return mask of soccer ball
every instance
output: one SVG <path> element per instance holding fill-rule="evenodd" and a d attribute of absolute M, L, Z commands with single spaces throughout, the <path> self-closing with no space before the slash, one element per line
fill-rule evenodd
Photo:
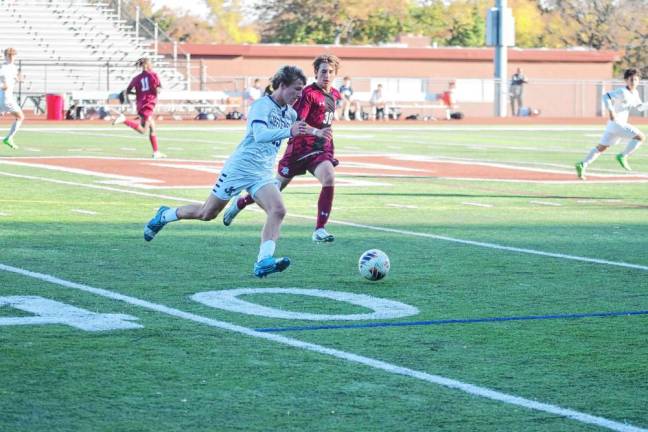
<path fill-rule="evenodd" d="M 390 269 L 390 262 L 388 256 L 383 251 L 376 249 L 371 249 L 364 252 L 359 259 L 358 266 L 360 274 L 367 279 L 372 281 L 376 281 L 386 277 Z"/>

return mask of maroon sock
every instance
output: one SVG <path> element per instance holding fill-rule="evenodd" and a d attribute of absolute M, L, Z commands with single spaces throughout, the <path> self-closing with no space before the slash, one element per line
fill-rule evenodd
<path fill-rule="evenodd" d="M 152 148 L 154 152 L 156 152 L 158 151 L 158 147 L 157 136 L 155 135 L 150 135 L 149 137 Z"/>
<path fill-rule="evenodd" d="M 125 125 L 137 131 L 139 128 L 139 124 L 138 122 L 133 120 L 128 119 L 124 121 L 124 123 Z"/>
<path fill-rule="evenodd" d="M 334 195 L 334 186 L 323 186 L 321 190 L 318 202 L 318 207 L 317 222 L 316 229 L 323 228 L 327 222 L 332 208 L 332 204 Z"/>
<path fill-rule="evenodd" d="M 237 205 L 239 209 L 243 209 L 248 205 L 254 203 L 254 200 L 251 195 L 247 195 L 243 197 L 242 197 L 237 200 Z"/>

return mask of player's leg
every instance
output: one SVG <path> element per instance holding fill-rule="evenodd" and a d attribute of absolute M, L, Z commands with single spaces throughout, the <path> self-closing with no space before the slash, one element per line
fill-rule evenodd
<path fill-rule="evenodd" d="M 144 237 L 146 241 L 151 241 L 167 223 L 185 219 L 190 219 L 208 221 L 214 219 L 230 200 L 220 198 L 212 193 L 203 204 L 193 204 L 175 208 L 173 207 L 161 206 L 153 217 L 146 225 L 144 231 Z"/>
<path fill-rule="evenodd" d="M 230 226 L 233 221 L 239 213 L 249 205 L 255 203 L 255 201 L 251 194 L 247 193 L 242 196 L 240 196 L 232 200 L 230 204 L 225 211 L 223 215 L 223 222 L 225 226 Z M 292 178 L 286 178 L 278 174 L 277 179 L 279 186 L 280 190 L 283 190 L 290 182 Z"/>
<path fill-rule="evenodd" d="M 129 119 L 126 118 L 123 113 L 119 113 L 115 120 L 113 121 L 113 125 L 119 124 L 123 124 L 137 132 L 143 135 L 145 131 L 140 121 Z"/>
<path fill-rule="evenodd" d="M 14 143 L 13 138 L 22 124 L 24 120 L 24 115 L 20 107 L 16 104 L 11 104 L 10 109 L 11 114 L 15 119 L 7 135 L 3 139 L 3 143 L 13 149 L 18 149 L 17 145 Z"/>
<path fill-rule="evenodd" d="M 159 159 L 166 158 L 165 154 L 159 151 L 155 122 L 152 116 L 148 116 L 144 124 L 144 129 L 148 131 L 149 135 L 149 139 L 153 152 L 153 159 Z"/>
<path fill-rule="evenodd" d="M 359 101 L 354 101 L 353 104 L 355 108 L 355 120 L 360 121 L 362 121 L 363 120 L 362 115 L 362 109 Z"/>
<path fill-rule="evenodd" d="M 646 138 L 644 134 L 634 126 L 627 125 L 625 129 L 627 133 L 627 135 L 631 135 L 630 139 L 627 144 L 625 149 L 620 153 L 616 155 L 616 159 L 623 168 L 629 171 L 631 171 L 627 158 L 636 151 L 636 149 L 644 143 Z"/>
<path fill-rule="evenodd" d="M 318 180 L 322 186 L 318 201 L 317 220 L 315 230 L 312 236 L 312 240 L 316 242 L 330 242 L 334 241 L 334 236 L 330 234 L 326 231 L 325 226 L 328 221 L 332 209 L 332 205 L 334 194 L 335 175 L 334 166 L 330 160 L 325 160 L 317 165 L 312 173 Z"/>
<path fill-rule="evenodd" d="M 347 121 L 350 120 L 349 114 L 350 106 L 351 104 L 349 99 L 343 97 L 342 102 L 342 110 L 343 114 L 342 119 Z"/>
<path fill-rule="evenodd" d="M 266 183 L 257 190 L 252 192 L 255 200 L 260 207 L 266 212 L 266 221 L 262 230 L 261 237 L 261 243 L 257 261 L 254 267 L 254 274 L 258 277 L 264 277 L 271 273 L 284 271 L 290 264 L 290 260 L 287 257 L 275 258 L 274 254 L 276 247 L 276 242 L 279 237 L 281 224 L 286 214 L 286 210 L 282 198 L 280 191 L 275 183 Z"/>
<path fill-rule="evenodd" d="M 619 126 L 615 123 L 609 122 L 599 144 L 591 149 L 583 160 L 575 164 L 575 166 L 578 178 L 585 180 L 586 178 L 586 171 L 589 165 L 595 161 L 598 157 L 612 145 L 619 141 Z"/>

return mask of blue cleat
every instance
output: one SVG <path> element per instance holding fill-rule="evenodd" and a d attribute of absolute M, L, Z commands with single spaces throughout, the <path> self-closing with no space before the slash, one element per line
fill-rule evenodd
<path fill-rule="evenodd" d="M 158 210 L 155 215 L 147 224 L 144 229 L 144 239 L 147 241 L 151 241 L 161 229 L 165 226 L 165 222 L 162 221 L 162 214 L 170 208 L 162 205 Z"/>
<path fill-rule="evenodd" d="M 290 259 L 286 257 L 277 258 L 271 257 L 267 257 L 257 262 L 254 267 L 254 275 L 257 277 L 262 278 L 272 273 L 281 272 L 288 268 L 290 264 Z"/>

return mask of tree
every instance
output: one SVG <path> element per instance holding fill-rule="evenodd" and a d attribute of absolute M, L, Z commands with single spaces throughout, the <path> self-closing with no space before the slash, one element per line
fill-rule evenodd
<path fill-rule="evenodd" d="M 260 14 L 262 40 L 266 42 L 297 43 L 314 43 L 327 44 L 381 42 L 386 40 L 377 40 L 382 36 L 392 38 L 394 31 L 403 27 L 393 19 L 406 20 L 409 7 L 408 0 L 271 0 L 256 7 Z"/>
<path fill-rule="evenodd" d="M 643 70 L 643 74 L 648 73 L 648 3 L 644 0 L 554 0 L 547 9 L 548 13 L 554 14 L 551 27 L 559 36 L 563 46 L 583 46 L 600 49 L 624 50 L 624 57 L 619 67 L 624 68 L 632 66 Z M 560 26 L 558 20 L 570 24 Z"/>
<path fill-rule="evenodd" d="M 210 8 L 211 8 L 214 22 L 211 26 L 212 42 L 221 43 L 256 43 L 260 39 L 254 24 L 245 24 L 240 0 L 206 0 Z"/>
<path fill-rule="evenodd" d="M 547 34 L 547 21 L 543 16 L 542 11 L 536 0 L 513 0 L 508 4 L 512 10 L 515 21 L 515 28 L 516 46 L 523 47 L 533 47 L 544 46 L 543 41 Z"/>

